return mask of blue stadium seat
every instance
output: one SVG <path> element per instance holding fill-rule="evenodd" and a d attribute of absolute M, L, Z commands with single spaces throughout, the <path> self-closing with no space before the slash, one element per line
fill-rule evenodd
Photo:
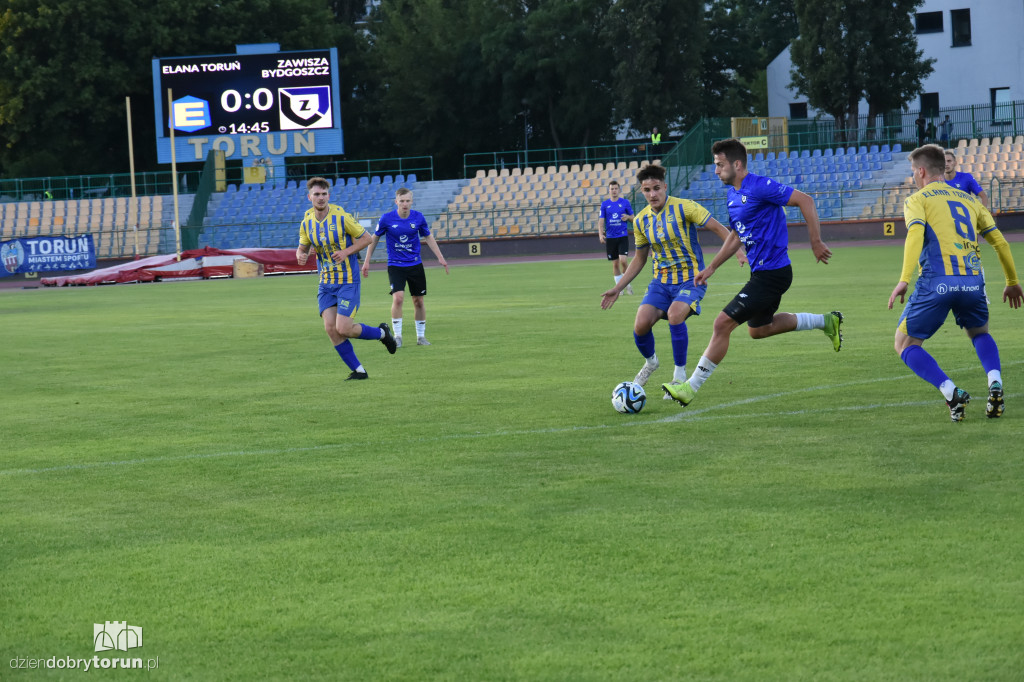
<path fill-rule="evenodd" d="M 417 176 L 412 173 L 407 176 L 406 182 L 411 185 L 417 182 Z"/>
<path fill-rule="evenodd" d="M 801 151 L 800 156 L 799 158 L 806 159 L 806 158 L 810 158 L 810 150 L 805 149 Z"/>
<path fill-rule="evenodd" d="M 768 152 L 766 159 L 773 162 L 776 158 L 776 156 L 775 152 Z"/>
<path fill-rule="evenodd" d="M 831 157 L 835 154 L 831 148 L 826 148 L 822 153 L 823 158 L 824 157 Z"/>
<path fill-rule="evenodd" d="M 820 158 L 822 155 L 822 151 L 819 149 L 814 149 L 812 152 L 811 157 L 814 158 Z"/>
<path fill-rule="evenodd" d="M 858 149 L 858 153 L 862 155 L 867 154 L 869 149 L 865 146 L 860 146 Z"/>
<path fill-rule="evenodd" d="M 876 143 L 875 145 L 871 145 L 869 149 L 869 153 L 874 154 L 878 154 L 880 151 L 879 147 Z"/>

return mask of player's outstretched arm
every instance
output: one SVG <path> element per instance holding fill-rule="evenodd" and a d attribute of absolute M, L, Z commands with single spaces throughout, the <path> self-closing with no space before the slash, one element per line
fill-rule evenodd
<path fill-rule="evenodd" d="M 601 309 L 608 309 L 612 307 L 622 291 L 639 273 L 643 268 L 647 262 L 650 248 L 649 245 L 645 245 L 636 247 L 636 254 L 623 274 L 619 282 L 611 289 L 602 294 Z"/>
<path fill-rule="evenodd" d="M 822 240 L 819 219 L 813 198 L 798 190 L 794 190 L 787 205 L 792 206 L 797 206 L 800 210 L 807 225 L 811 247 L 817 261 L 827 265 L 833 253 Z"/>
<path fill-rule="evenodd" d="M 371 259 L 375 248 L 379 242 L 379 235 L 375 234 L 372 239 L 367 249 L 361 269 L 360 268 L 362 277 L 368 277 Z"/>
<path fill-rule="evenodd" d="M 447 262 L 443 256 L 436 242 L 436 240 L 431 233 L 424 238 L 428 246 L 438 260 L 439 264 L 444 267 L 446 274 L 449 274 L 449 268 Z"/>
<path fill-rule="evenodd" d="M 368 232 L 364 232 L 361 236 L 355 239 L 352 245 L 344 249 L 332 252 L 332 258 L 335 262 L 340 263 L 344 261 L 350 256 L 357 253 L 368 246 L 372 240 Z"/>
<path fill-rule="evenodd" d="M 710 263 L 693 278 L 697 285 L 703 285 L 723 263 L 737 253 L 741 246 L 741 242 L 737 233 L 730 231 L 727 236 L 721 248 Z"/>
<path fill-rule="evenodd" d="M 722 239 L 724 245 L 731 232 L 715 219 L 710 216 L 704 227 L 710 230 Z M 743 266 L 749 262 L 744 249 L 741 244 L 735 255 L 740 265 Z"/>

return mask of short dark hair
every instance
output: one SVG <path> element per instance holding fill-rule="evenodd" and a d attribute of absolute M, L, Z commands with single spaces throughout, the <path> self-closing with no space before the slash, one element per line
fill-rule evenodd
<path fill-rule="evenodd" d="M 638 171 L 636 176 L 638 183 L 642 183 L 646 180 L 650 179 L 664 182 L 666 175 L 666 170 L 663 166 L 654 164 L 649 164 Z"/>
<path fill-rule="evenodd" d="M 928 144 L 911 151 L 908 158 L 915 167 L 924 167 L 930 176 L 936 176 L 945 174 L 945 161 L 946 151 L 940 146 L 936 144 Z"/>
<path fill-rule="evenodd" d="M 735 138 L 720 140 L 714 143 L 712 147 L 712 155 L 724 155 L 726 159 L 730 164 L 738 160 L 745 167 L 747 163 L 747 150 L 741 141 Z"/>
<path fill-rule="evenodd" d="M 619 186 L 619 182 L 617 180 L 613 179 L 608 182 L 609 187 L 610 186 L 612 185 Z"/>
<path fill-rule="evenodd" d="M 330 190 L 331 185 L 329 181 L 323 177 L 318 176 L 310 178 L 307 182 L 307 191 L 311 191 L 315 187 L 319 187 L 326 190 Z"/>

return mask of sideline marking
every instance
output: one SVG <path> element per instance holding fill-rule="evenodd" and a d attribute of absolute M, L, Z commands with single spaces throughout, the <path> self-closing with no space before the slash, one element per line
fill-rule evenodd
<path fill-rule="evenodd" d="M 457 440 L 574 432 L 675 423 L 682 421 L 704 421 L 736 418 L 736 415 L 726 414 L 717 415 L 708 413 L 754 403 L 804 393 L 840 389 L 852 386 L 917 378 L 912 374 L 874 378 L 836 384 L 822 385 L 751 397 L 694 410 L 685 410 L 675 414 L 651 420 L 634 420 L 623 423 L 532 429 L 491 431 L 409 439 L 413 442 L 421 443 Z M 350 448 L 351 442 L 301 447 L 230 451 L 213 453 L 152 457 L 26 469 L 0 470 L 0 477 L 96 469 L 109 467 L 245 456 L 276 455 Z M 789 416 L 870 410 L 886 408 L 936 405 L 937 399 L 921 401 L 912 401 L 767 412 L 744 415 L 748 417 Z M 1003 364 L 1004 367 L 1023 364 L 1023 360 Z M 977 367 L 955 368 L 950 371 L 961 372 Z M 1004 396 L 1008 398 L 1019 398 L 1024 394 L 1015 393 Z"/>

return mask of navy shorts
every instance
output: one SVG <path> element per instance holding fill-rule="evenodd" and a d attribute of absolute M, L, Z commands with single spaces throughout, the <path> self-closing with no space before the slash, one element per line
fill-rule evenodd
<path fill-rule="evenodd" d="M 407 284 L 410 294 L 414 296 L 423 296 L 427 293 L 425 272 L 423 263 L 412 266 L 388 266 L 388 272 L 391 294 L 404 290 Z"/>
<path fill-rule="evenodd" d="M 782 268 L 771 270 L 761 270 L 752 272 L 748 282 L 723 310 L 728 316 L 739 324 L 747 323 L 749 327 L 758 327 L 770 324 L 781 303 L 781 299 L 792 283 L 792 267 L 788 265 Z"/>
<path fill-rule="evenodd" d="M 629 240 L 627 235 L 622 237 L 606 238 L 605 245 L 608 260 L 617 260 L 620 256 L 628 258 L 629 246 Z"/>

